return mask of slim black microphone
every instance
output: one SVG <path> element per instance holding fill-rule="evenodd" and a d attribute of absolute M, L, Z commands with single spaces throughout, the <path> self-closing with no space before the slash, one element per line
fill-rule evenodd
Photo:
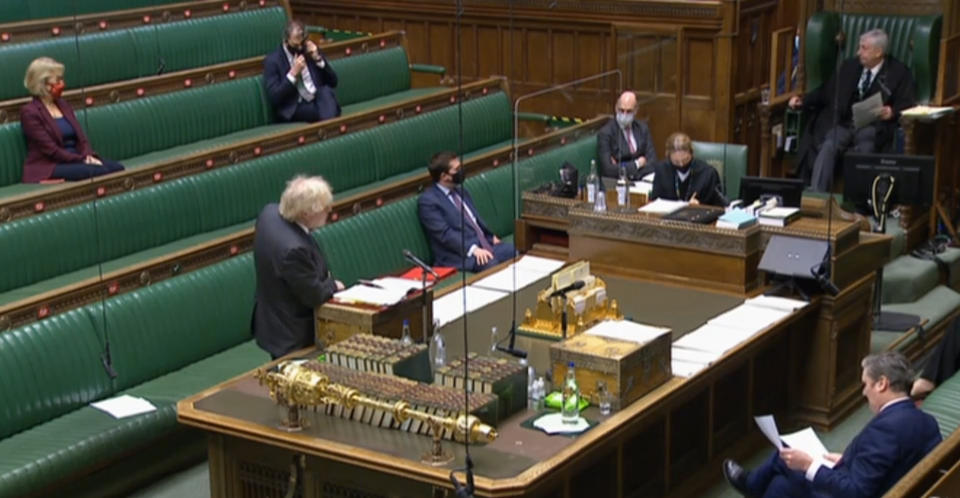
<path fill-rule="evenodd" d="M 886 86 L 884 81 L 886 78 L 886 74 L 879 74 L 876 79 L 877 84 L 881 87 L 881 94 L 885 93 L 888 97 L 893 95 L 892 94 L 891 90 Z"/>
<path fill-rule="evenodd" d="M 583 280 L 577 280 L 567 286 L 557 290 L 552 293 L 548 298 L 550 298 L 565 295 L 567 292 L 580 289 L 584 287 L 585 283 Z"/>
<path fill-rule="evenodd" d="M 402 252 L 405 258 L 412 263 L 425 271 L 429 273 L 439 282 L 440 277 L 432 268 L 417 257 L 408 249 L 403 249 Z"/>

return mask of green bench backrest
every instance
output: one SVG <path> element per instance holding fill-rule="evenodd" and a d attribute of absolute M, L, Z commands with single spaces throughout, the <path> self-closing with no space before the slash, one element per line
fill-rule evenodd
<path fill-rule="evenodd" d="M 253 160 L 216 171 L 177 179 L 152 187 L 105 198 L 96 203 L 97 219 L 93 217 L 94 204 L 85 204 L 0 225 L 0 259 L 13 270 L 0 273 L 0 292 L 16 288 L 193 235 L 253 219 L 265 203 L 277 200 L 286 182 L 296 173 L 325 175 L 336 189 L 356 188 L 393 175 L 423 168 L 432 151 L 456 147 L 456 141 L 442 142 L 431 138 L 428 124 L 450 129 L 456 125 L 458 108 L 451 107 L 373 129 L 366 135 L 337 137 L 320 143 Z M 499 136 L 483 135 L 490 139 L 510 137 L 509 102 L 504 94 L 496 94 L 463 103 L 464 122 L 491 120 L 508 126 Z M 402 130 L 408 127 L 423 130 L 418 139 L 423 150 L 418 155 L 385 157 L 390 167 L 371 161 L 370 143 L 388 137 L 384 142 L 411 140 Z M 478 143 L 476 148 L 493 144 Z"/>
<path fill-rule="evenodd" d="M 934 389 L 924 401 L 922 409 L 936 418 L 943 438 L 947 439 L 960 425 L 960 375 L 955 374 Z M 948 328 L 948 333 L 953 331 Z"/>
<path fill-rule="evenodd" d="M 911 68 L 916 84 L 916 98 L 918 102 L 929 102 L 935 94 L 941 32 L 942 16 L 900 16 L 865 14 L 840 14 L 836 12 L 817 12 L 809 19 L 806 30 L 805 51 L 806 91 L 811 91 L 822 85 L 834 72 L 836 63 L 836 45 L 834 38 L 841 28 L 845 36 L 842 58 L 848 58 L 856 55 L 860 36 L 865 32 L 875 28 L 885 29 L 889 37 L 887 52 Z"/>
<path fill-rule="evenodd" d="M 112 359 L 118 376 L 114 384 L 118 392 L 185 366 L 250 339 L 250 322 L 255 284 L 255 278 L 251 255 L 246 254 L 188 274 L 153 284 L 148 287 L 107 300 L 106 305 L 107 329 L 110 335 Z M 91 306 L 94 322 L 102 328 L 102 320 L 96 306 Z"/>
<path fill-rule="evenodd" d="M 21 21 L 59 17 L 65 17 L 138 8 L 175 3 L 180 3 L 184 0 L 90 0 L 76 1 L 54 0 L 3 0 L 0 4 L 0 23 L 9 23 Z"/>
<path fill-rule="evenodd" d="M 100 356 L 102 336 L 94 326 L 87 309 L 80 308 L 22 327 L 0 333 L 0 406 L 0 435 L 1 439 L 78 408 L 110 394 L 112 390 L 111 382 L 100 363 Z"/>
<path fill-rule="evenodd" d="M 77 110 L 78 120 L 85 130 L 95 150 L 102 156 L 121 161 L 133 157 L 268 124 L 273 121 L 273 112 L 266 98 L 260 76 L 256 76 L 99 107 Z M 379 79 L 396 83 L 371 86 L 370 89 L 386 93 L 374 94 L 369 91 L 363 94 L 363 98 L 376 98 L 409 89 L 409 72 L 403 47 L 358 55 L 345 59 L 345 63 L 335 62 L 342 87 L 352 88 L 356 82 Z M 27 152 L 19 122 L 0 125 L 0 186 L 18 183 L 22 177 L 22 165 Z M 485 143 L 495 130 L 499 136 L 508 117 L 498 115 L 494 126 L 488 119 L 469 138 L 468 143 Z M 419 145 L 430 138 L 428 134 L 410 142 Z"/>
<path fill-rule="evenodd" d="M 0 60 L 4 61 L 4 71 L 0 73 L 0 101 L 29 95 L 23 85 L 24 74 L 31 61 L 40 56 L 53 57 L 66 65 L 65 78 L 68 88 L 77 88 L 155 75 L 162 66 L 166 73 L 266 54 L 278 46 L 286 20 L 286 13 L 280 6 L 181 21 L 87 34 L 79 37 L 61 37 L 0 46 Z"/>
<path fill-rule="evenodd" d="M 340 83 L 336 89 L 338 101 L 344 106 L 365 101 L 377 97 L 407 90 L 411 87 L 411 79 L 408 58 L 402 45 L 374 52 L 336 59 L 331 63 L 338 75 Z M 344 84 L 345 77 L 349 80 L 348 84 Z"/>
<path fill-rule="evenodd" d="M 735 199 L 739 197 L 741 179 L 747 173 L 748 159 L 748 146 L 736 144 L 700 142 L 693 142 L 694 156 L 708 163 L 717 170 L 721 179 L 724 192 L 729 199 Z"/>

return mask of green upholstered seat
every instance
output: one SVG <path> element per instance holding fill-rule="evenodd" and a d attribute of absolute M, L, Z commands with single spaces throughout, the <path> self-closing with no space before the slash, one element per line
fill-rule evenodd
<path fill-rule="evenodd" d="M 949 268 L 949 280 L 946 284 L 950 287 L 956 289 L 960 288 L 960 249 L 953 247 L 947 247 L 943 252 L 937 255 L 938 258 L 946 263 Z"/>
<path fill-rule="evenodd" d="M 120 10 L 130 9 L 175 3 L 181 3 L 183 0 L 85 0 L 81 2 L 68 2 L 61 0 L 4 0 L 0 5 L 0 24 L 57 17 L 67 17 Z"/>
<path fill-rule="evenodd" d="M 922 409 L 937 419 L 942 436 L 944 440 L 960 427 L 960 375 L 955 374 L 933 390 L 924 401 Z"/>
<path fill-rule="evenodd" d="M 807 24 L 805 46 L 805 62 L 806 90 L 810 91 L 819 87 L 832 75 L 836 65 L 836 44 L 834 40 L 838 30 L 842 29 L 845 35 L 842 57 L 847 58 L 856 55 L 860 34 L 875 28 L 883 28 L 889 35 L 888 52 L 911 69 L 916 85 L 916 100 L 921 103 L 929 102 L 935 94 L 941 33 L 942 16 L 909 16 L 827 12 L 821 11 L 811 16 Z"/>
<path fill-rule="evenodd" d="M 18 289 L 54 279 L 58 285 L 65 283 L 61 276 L 74 272 L 90 273 L 98 262 L 109 263 L 120 258 L 158 256 L 156 248 L 172 249 L 189 237 L 195 242 L 211 239 L 218 230 L 253 220 L 264 204 L 277 200 L 287 180 L 299 173 L 324 175 L 336 191 L 353 189 L 393 176 L 421 170 L 436 150 L 457 148 L 458 137 L 451 133 L 434 133 L 438 130 L 455 129 L 458 121 L 458 106 L 452 106 L 401 121 L 346 135 L 197 175 L 180 178 L 151 187 L 105 198 L 95 204 L 84 204 L 0 224 L 0 258 L 12 267 L 0 275 L 0 292 L 10 292 L 11 299 L 24 294 Z M 508 140 L 511 135 L 510 105 L 506 94 L 497 93 L 465 102 L 462 107 L 464 122 L 471 135 L 464 145 L 478 149 Z M 55 288 L 44 285 L 40 291 Z"/>
<path fill-rule="evenodd" d="M 23 76 L 30 62 L 41 56 L 52 57 L 66 65 L 65 78 L 71 89 L 155 75 L 162 71 L 167 73 L 262 55 L 276 48 L 286 21 L 286 13 L 282 7 L 273 7 L 179 21 L 85 34 L 78 37 L 61 37 L 0 46 L 0 60 L 4 60 L 4 70 L 0 75 L 0 101 L 28 96 L 23 84 Z"/>
<path fill-rule="evenodd" d="M 693 142 L 694 156 L 708 163 L 717 170 L 722 181 L 724 192 L 729 199 L 735 199 L 739 197 L 741 178 L 747 174 L 748 160 L 748 146 L 735 144 L 702 142 Z"/>
<path fill-rule="evenodd" d="M 928 320 L 925 329 L 931 329 L 943 324 L 947 316 L 960 307 L 960 293 L 942 285 L 938 285 L 915 301 L 911 302 L 888 304 L 882 305 L 881 310 L 886 311 L 911 314 L 919 316 L 923 320 Z M 885 350 L 887 345 L 903 334 L 899 332 L 874 330 L 872 334 L 872 349 L 876 351 Z M 900 343 L 898 349 L 903 349 L 914 343 L 917 339 L 916 334 L 911 334 L 907 339 Z"/>
<path fill-rule="evenodd" d="M 882 303 L 900 303 L 916 301 L 939 284 L 940 280 L 939 269 L 933 261 L 916 258 L 905 254 L 884 265 Z"/>

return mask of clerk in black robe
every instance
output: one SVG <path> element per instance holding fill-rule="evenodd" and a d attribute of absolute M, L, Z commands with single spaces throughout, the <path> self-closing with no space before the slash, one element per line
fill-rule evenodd
<path fill-rule="evenodd" d="M 692 141 L 685 133 L 676 132 L 669 137 L 666 145 L 667 159 L 657 164 L 654 169 L 655 173 L 651 199 L 682 200 L 694 205 L 701 204 L 717 206 L 724 206 L 728 203 L 723 193 L 719 175 L 715 168 L 704 162 L 693 157 Z"/>

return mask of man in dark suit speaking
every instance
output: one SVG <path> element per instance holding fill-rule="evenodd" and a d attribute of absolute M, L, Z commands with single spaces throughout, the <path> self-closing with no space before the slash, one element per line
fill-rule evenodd
<path fill-rule="evenodd" d="M 885 53 L 889 38 L 883 30 L 875 29 L 863 34 L 860 38 L 857 56 L 844 61 L 839 70 L 825 84 L 802 97 L 796 95 L 790 99 L 789 106 L 794 109 L 803 107 L 813 118 L 805 131 L 798 162 L 806 173 L 813 161 L 810 181 L 811 188 L 826 192 L 833 178 L 836 163 L 851 146 L 859 153 L 871 153 L 881 150 L 893 139 L 900 113 L 915 104 L 913 77 L 904 64 Z M 855 130 L 853 123 L 852 105 L 880 92 L 883 103 L 877 121 Z"/>
<path fill-rule="evenodd" d="M 336 291 L 343 289 L 343 284 L 332 277 L 319 247 L 309 232 L 325 225 L 332 202 L 332 193 L 328 184 L 320 177 L 297 176 L 289 182 L 278 204 L 272 203 L 264 207 L 257 219 L 255 228 L 254 255 L 257 281 L 251 325 L 257 344 L 275 359 L 290 352 L 312 345 L 314 341 L 314 308 L 330 299 Z"/>
<path fill-rule="evenodd" d="M 730 459 L 723 463 L 723 472 L 728 481 L 744 495 L 759 497 L 880 497 L 942 440 L 936 419 L 918 409 L 908 395 L 914 376 L 907 359 L 899 352 L 885 352 L 866 357 L 862 362 L 862 392 L 875 416 L 853 440 L 843 454 L 810 455 L 800 450 L 787 448 L 775 453 L 760 468 L 747 472 Z M 820 463 L 826 460 L 836 462 L 832 469 Z"/>
<path fill-rule="evenodd" d="M 337 74 L 313 42 L 309 40 L 304 26 L 300 21 L 292 20 L 287 24 L 284 33 L 284 41 L 276 51 L 267 55 L 264 60 L 263 84 L 269 101 L 272 105 L 277 120 L 284 122 L 315 122 L 340 116 L 341 110 L 333 89 L 337 87 L 338 81 Z"/>
<path fill-rule="evenodd" d="M 464 174 L 459 160 L 453 152 L 441 152 L 434 155 L 428 167 L 429 173 L 435 183 L 422 193 L 418 201 L 418 212 L 420 221 L 428 237 L 435 265 L 453 267 L 466 271 L 479 272 L 514 257 L 515 250 L 512 244 L 503 242 L 486 226 L 475 207 L 469 194 L 462 186 Z"/>

